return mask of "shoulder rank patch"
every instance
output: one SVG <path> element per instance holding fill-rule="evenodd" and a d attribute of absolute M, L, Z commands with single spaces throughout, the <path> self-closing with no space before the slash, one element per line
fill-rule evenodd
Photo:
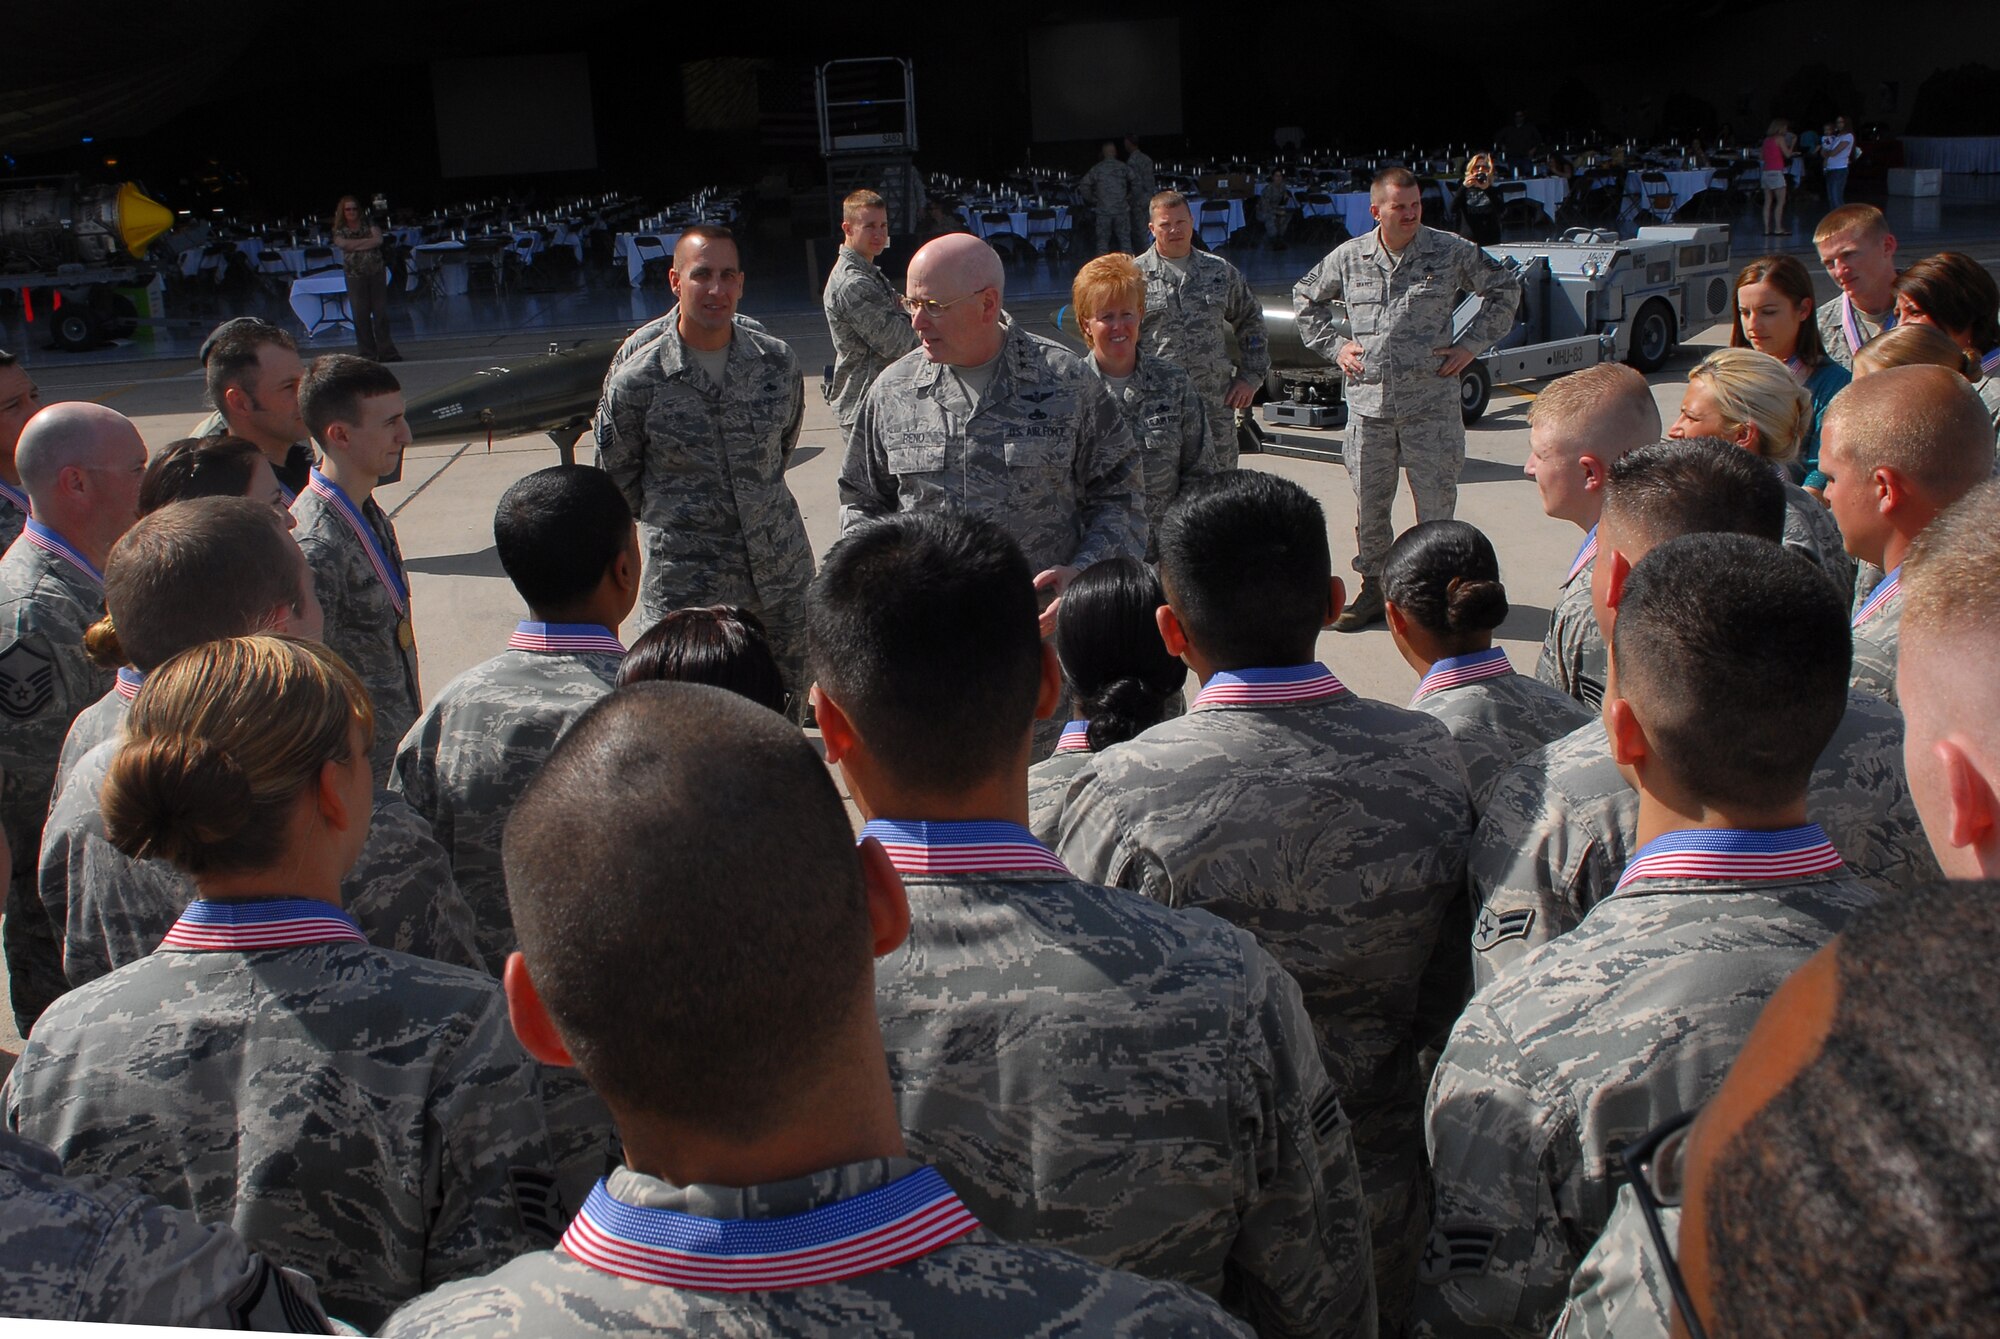
<path fill-rule="evenodd" d="M 544 1237 L 552 1245 L 560 1239 L 567 1225 L 567 1218 L 554 1177 L 537 1169 L 515 1166 L 507 1170 L 517 1209 L 524 1225 L 528 1230 Z"/>
<path fill-rule="evenodd" d="M 1480 1224 L 1460 1222 L 1435 1224 L 1428 1237 L 1420 1263 L 1420 1279 L 1426 1283 L 1436 1283 L 1452 1277 L 1484 1272 L 1496 1248 L 1499 1234 L 1497 1230 Z"/>
<path fill-rule="evenodd" d="M 1330 1084 L 1324 1092 L 1312 1105 L 1308 1113 L 1316 1134 L 1322 1140 L 1327 1139 L 1346 1122 L 1346 1117 L 1341 1107 L 1336 1090 Z"/>
<path fill-rule="evenodd" d="M 11 719 L 22 720 L 33 718 L 47 706 L 53 696 L 54 682 L 54 663 L 22 641 L 17 640 L 0 653 L 0 713 Z"/>
<path fill-rule="evenodd" d="M 1524 938 L 1532 927 L 1536 914 L 1533 909 L 1516 909 L 1496 914 L 1490 907 L 1482 909 L 1473 934 L 1473 946 L 1477 952 L 1485 952 L 1508 940 Z"/>

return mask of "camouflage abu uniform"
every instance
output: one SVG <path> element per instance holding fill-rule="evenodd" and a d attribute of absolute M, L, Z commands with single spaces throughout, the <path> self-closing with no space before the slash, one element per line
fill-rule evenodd
<path fill-rule="evenodd" d="M 1334 1088 L 1351 1115 L 1372 1222 L 1377 1293 L 1386 1332 L 1400 1327 L 1423 1234 L 1421 1146 L 1422 1081 L 1416 1056 L 1441 1033 L 1463 993 L 1450 986 L 1451 1012 L 1432 1021 L 1420 1009 L 1424 978 L 1437 955 L 1463 985 L 1463 948 L 1442 929 L 1463 908 L 1465 855 L 1473 820 L 1465 782 L 1447 730 L 1426 716 L 1352 695 L 1320 664 L 1215 674 L 1201 690 L 1190 713 L 1098 755 L 1072 786 L 1062 817 L 1058 853 L 1084 879 L 1138 891 L 1167 906 L 1210 911 L 1255 936 L 1299 983 Z"/>
<path fill-rule="evenodd" d="M 1379 227 L 1336 248 L 1295 285 L 1293 299 L 1301 340 L 1331 363 L 1350 339 L 1363 346 L 1363 372 L 1343 385 L 1349 413 L 1342 453 L 1357 500 L 1355 570 L 1374 580 L 1392 541 L 1391 512 L 1399 467 L 1408 473 L 1418 521 L 1452 518 L 1465 451 L 1465 430 L 1460 409 L 1459 379 L 1438 376 L 1439 349 L 1452 344 L 1453 315 L 1462 290 L 1481 299 L 1481 308 L 1456 343 L 1477 355 L 1511 329 L 1521 289 L 1517 277 L 1473 243 L 1421 225 L 1399 258 L 1384 245 Z M 1345 302 L 1350 333 L 1336 333 L 1330 303 Z"/>
<path fill-rule="evenodd" d="M 890 364 L 918 347 L 919 339 L 897 301 L 897 294 L 878 266 L 851 247 L 841 246 L 825 286 L 822 300 L 835 354 L 831 387 L 836 416 L 845 440 L 860 412 L 869 387 Z"/>
<path fill-rule="evenodd" d="M 143 683 L 144 675 L 128 666 L 116 671 L 112 688 L 78 715 L 64 738 L 51 791 L 51 803 L 61 795 L 70 776 L 81 759 L 100 744 L 119 736 L 130 703 Z"/>
<path fill-rule="evenodd" d="M 380 1333 L 387 1339 L 433 1339 L 498 1333 L 606 1337 L 642 1333 L 799 1339 L 892 1334 L 905 1339 L 1093 1335 L 1184 1337 L 1246 1335 L 1215 1303 L 1184 1287 L 1106 1270 L 1064 1252 L 1004 1243 L 983 1230 L 934 1171 L 906 1158 L 848 1164 L 780 1183 L 744 1188 L 698 1185 L 685 1188 L 623 1168 L 613 1174 L 592 1197 L 558 1249 L 519 1258 L 485 1279 L 453 1284 L 402 1309 Z M 837 1240 L 842 1249 L 881 1251 L 890 1263 L 851 1274 L 812 1258 Z M 749 1270 L 782 1270 L 797 1283 L 744 1291 L 743 1274 Z M 913 1243 L 901 1235 L 916 1214 L 928 1214 L 935 1222 Z M 700 1242 L 691 1250 L 663 1250 L 649 1243 L 680 1243 L 691 1228 Z M 600 1244 L 615 1235 L 620 1245 L 615 1259 Z"/>
<path fill-rule="evenodd" d="M 1874 588 L 1855 614 L 1852 625 L 1852 664 L 1850 682 L 1852 688 L 1877 694 L 1892 703 L 1897 702 L 1896 679 L 1900 625 L 1903 605 L 1899 565 Z"/>
<path fill-rule="evenodd" d="M 1601 723 L 1594 721 L 1524 758 L 1504 774 L 1491 795 L 1473 840 L 1469 876 L 1478 917 L 1473 934 L 1473 974 L 1476 989 L 1511 971 L 1533 949 L 1574 927 L 1590 908 L 1608 896 L 1636 844 L 1638 798 L 1612 761 Z M 1902 713 L 1874 695 L 1850 690 L 1844 715 L 1814 768 L 1807 795 L 1808 815 L 1829 832 L 1854 876 L 1885 898 L 1942 877 L 1910 796 L 1902 752 Z"/>
<path fill-rule="evenodd" d="M 251 1253 L 229 1227 L 203 1224 L 192 1214 L 151 1201 L 130 1183 L 66 1176 L 52 1151 L 16 1134 L 0 1131 L 0 1205 L 5 1205 L 5 1225 L 0 1227 L 0 1316 L 54 1321 L 325 1334 L 331 1331 L 311 1280 Z"/>
<path fill-rule="evenodd" d="M 1594 565 L 1598 551 L 1597 526 L 1593 526 L 1582 544 L 1565 579 L 1537 662 L 1535 678 L 1572 698 L 1594 712 L 1600 708 L 1608 673 L 1608 652 L 1596 620 L 1591 593 Z"/>
<path fill-rule="evenodd" d="M 295 535 L 313 574 L 317 596 L 324 613 L 324 642 L 353 668 L 367 690 L 375 712 L 375 734 L 368 758 L 378 787 L 386 782 L 398 742 L 422 709 L 417 651 L 400 645 L 399 627 L 410 611 L 406 600 L 402 609 L 376 569 L 368 547 L 329 492 L 346 502 L 346 494 L 316 469 L 294 503 Z M 360 506 L 360 513 L 405 592 L 410 587 L 394 525 L 372 496 Z"/>
<path fill-rule="evenodd" d="M 1029 771 L 1029 829 L 1037 840 L 1052 847 L 1058 839 L 1060 822 L 1067 795 L 1076 777 L 1090 763 L 1093 753 L 1087 738 L 1088 721 L 1070 721 L 1064 728 L 1051 756 L 1032 765 Z"/>
<path fill-rule="evenodd" d="M 1188 482 L 1218 472 L 1205 411 L 1188 375 L 1169 362 L 1140 355 L 1122 387 L 1113 383 L 1092 358 L 1085 361 L 1101 380 L 1139 448 L 1140 492 L 1148 525 L 1149 543 L 1168 507 Z"/>
<path fill-rule="evenodd" d="M 903 876 L 914 914 L 906 946 L 877 962 L 877 1011 L 912 1155 L 936 1163 L 988 1227 L 1001 1237 L 1072 1250 L 1102 1265 L 1187 1284 L 1223 1300 L 1267 1335 L 1376 1333 L 1368 1228 L 1347 1116 L 1319 1058 L 1295 983 L 1248 934 L 1198 912 L 1169 912 L 1140 899 L 1080 882 L 1023 829 L 1008 823 L 877 822 L 863 830 L 881 840 Z"/>
<path fill-rule="evenodd" d="M 102 575 L 64 539 L 33 521 L 0 559 L 0 719 L 0 817 L 11 853 L 11 875 L 1 927 L 11 1001 L 18 1031 L 25 1037 L 44 1008 L 64 991 L 55 921 L 39 904 L 34 870 L 63 740 L 75 716 L 112 686 L 112 672 L 92 666 L 83 648 L 84 633 L 103 613 Z"/>
<path fill-rule="evenodd" d="M 1239 375 L 1255 388 L 1269 376 L 1270 359 L 1261 303 L 1237 268 L 1226 259 L 1196 249 L 1176 261 L 1161 256 L 1154 245 L 1136 258 L 1147 285 L 1141 332 L 1141 355 L 1178 366 L 1190 376 L 1208 417 L 1210 444 L 1218 469 L 1236 469 L 1239 460 L 1234 411 L 1223 400 L 1233 379 Z M 1228 342 L 1233 333 L 1238 350 L 1233 361 Z"/>
<path fill-rule="evenodd" d="M 309 1262 L 333 1313 L 371 1330 L 402 1302 L 439 1283 L 482 1273 L 552 1240 L 558 1218 L 534 1068 L 513 1037 L 500 988 L 484 975 L 373 948 L 339 909 L 300 899 L 259 899 L 235 903 L 194 902 L 156 953 L 66 996 L 50 1009 L 5 1082 L 7 1127 L 50 1144 L 71 1172 L 136 1177 L 148 1191 L 211 1222 L 230 1222 L 250 1246 L 279 1260 Z"/>
<path fill-rule="evenodd" d="M 664 328 L 608 376 L 595 427 L 598 463 L 620 487 L 640 522 L 646 554 L 641 611 L 649 624 L 678 608 L 726 603 L 750 608 L 764 622 L 787 687 L 802 702 L 805 594 L 813 569 L 813 556 L 798 505 L 783 476 L 798 441 L 804 409 L 802 376 L 789 345 L 738 323 L 728 348 L 723 385 L 718 387 L 694 359 L 675 324 Z"/>
<path fill-rule="evenodd" d="M 30 504 L 26 494 L 16 486 L 0 479 L 0 552 L 11 546 L 24 530 L 30 508 Z"/>
<path fill-rule="evenodd" d="M 1535 680 L 1515 673 L 1504 649 L 1495 649 L 1437 661 L 1423 678 L 1410 706 L 1443 722 L 1459 749 L 1469 783 L 1475 813 L 1482 812 L 1501 775 L 1520 757 L 1591 722 L 1591 717 L 1576 701 Z"/>
<path fill-rule="evenodd" d="M 991 386 L 968 416 L 954 380 L 920 351 L 907 355 L 882 374 L 868 394 L 839 477 L 842 532 L 877 516 L 903 512 L 962 510 L 994 520 L 1020 545 L 1034 573 L 1065 565 L 1082 568 L 1111 555 L 1144 556 L 1148 532 L 1140 492 L 1140 451 L 1099 378 L 1075 355 L 1003 318 L 1004 344 Z"/>
<path fill-rule="evenodd" d="M 45 904 L 62 925 L 62 969 L 68 988 L 78 987 L 153 952 L 196 893 L 190 879 L 162 861 L 132 859 L 105 840 L 98 796 L 121 741 L 114 738 L 85 754 L 52 809 L 41 850 L 38 876 Z M 447 855 L 422 819 L 397 794 L 376 789 L 367 840 L 341 888 L 346 910 L 378 946 L 434 961 L 483 970 L 471 911 L 453 880 Z"/>
<path fill-rule="evenodd" d="M 1860 312 L 1844 292 L 1820 305 L 1815 317 L 1821 337 L 1821 343 L 1830 359 L 1852 372 L 1854 354 L 1871 339 L 1898 323 L 1893 308 L 1879 321 Z"/>
<path fill-rule="evenodd" d="M 1130 209 L 1134 247 L 1149 237 L 1150 201 L 1158 191 L 1155 161 L 1140 149 L 1134 148 L 1129 151 L 1125 164 L 1130 184 Z"/>
<path fill-rule="evenodd" d="M 1853 599 L 1856 563 L 1845 551 L 1844 542 L 1831 510 L 1800 487 L 1786 478 L 1783 482 L 1786 506 L 1782 538 L 1783 546 L 1811 562 L 1823 572 L 1844 604 Z"/>
<path fill-rule="evenodd" d="M 1095 218 L 1096 254 L 1134 251 L 1132 179 L 1126 164 L 1114 158 L 1101 158 L 1078 182 L 1075 189 L 1079 198 L 1093 210 Z"/>
<path fill-rule="evenodd" d="M 1451 1034 L 1433 1081 L 1426 1113 L 1437 1215 L 1425 1253 L 1415 1313 L 1417 1336 L 1543 1337 L 1556 1319 L 1581 1256 L 1609 1220 L 1618 1174 L 1616 1150 L 1714 1093 L 1771 992 L 1874 898 L 1845 868 L 1819 828 L 1811 824 L 1779 832 L 1695 831 L 1667 833 L 1637 852 L 1615 891 L 1560 940 L 1537 949 L 1505 978 L 1475 996 Z"/>
<path fill-rule="evenodd" d="M 1630 1185 L 1621 1185 L 1605 1228 L 1586 1254 L 1570 1282 L 1568 1299 L 1549 1339 L 1670 1339 L 1672 1295 L 1636 1195 Z M 1677 1242 L 1681 1211 L 1679 1207 L 1661 1206 L 1662 1226 L 1669 1244 Z"/>

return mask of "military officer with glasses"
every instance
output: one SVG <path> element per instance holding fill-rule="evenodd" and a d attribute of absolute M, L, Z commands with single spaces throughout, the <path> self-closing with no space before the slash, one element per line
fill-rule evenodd
<path fill-rule="evenodd" d="M 951 234 L 928 243 L 911 259 L 902 304 L 921 345 L 886 369 L 870 389 L 854 427 L 838 482 L 843 531 L 893 513 L 961 509 L 993 519 L 1025 550 L 1046 606 L 1041 625 L 1045 637 L 1053 632 L 1057 601 L 1078 572 L 1099 560 L 1118 555 L 1144 558 L 1148 530 L 1141 500 L 1140 449 L 1099 377 L 1067 349 L 1020 327 L 1004 310 L 1004 266 L 989 244 L 969 234 Z"/>

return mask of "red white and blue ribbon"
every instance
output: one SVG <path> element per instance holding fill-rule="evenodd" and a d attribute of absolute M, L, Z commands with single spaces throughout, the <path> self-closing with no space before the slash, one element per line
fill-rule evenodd
<path fill-rule="evenodd" d="M 1983 376 L 1991 377 L 2000 371 L 2000 346 L 1986 352 L 1980 359 L 1980 366 Z"/>
<path fill-rule="evenodd" d="M 68 562 L 90 579 L 92 583 L 101 588 L 103 584 L 103 574 L 70 543 L 55 532 L 31 517 L 25 524 L 24 534 L 32 544 Z"/>
<path fill-rule="evenodd" d="M 1843 868 L 1844 862 L 1817 823 L 1772 832 L 1725 829 L 1691 829 L 1666 834 L 1646 844 L 1628 863 L 1617 885 L 1618 891 L 1638 880 L 1708 879 L 1737 881 L 1786 880 L 1835 872 Z"/>
<path fill-rule="evenodd" d="M 941 822 L 877 819 L 864 824 L 861 836 L 877 838 L 900 873 L 908 874 L 949 874 L 991 872 L 1043 872 L 1069 875 L 1068 867 L 1025 827 L 1005 821 L 965 821 Z"/>
<path fill-rule="evenodd" d="M 122 667 L 117 670 L 114 689 L 118 696 L 128 703 L 134 701 L 145 681 L 146 675 L 129 667 Z"/>
<path fill-rule="evenodd" d="M 901 1265 L 924 1256 L 979 1228 L 979 1222 L 934 1169 L 926 1167 L 868 1193 L 796 1215 L 764 1219 L 710 1219 L 664 1209 L 629 1205 L 613 1197 L 601 1179 L 561 1239 L 561 1249 L 581 1263 L 608 1274 L 657 1286 L 699 1291 L 742 1292 L 802 1288 L 833 1283 Z"/>
<path fill-rule="evenodd" d="M 1576 554 L 1563 584 L 1567 585 L 1588 565 L 1593 562 L 1598 552 L 1598 527 L 1593 525 Z"/>
<path fill-rule="evenodd" d="M 1284 705 L 1322 700 L 1346 692 L 1345 687 L 1324 664 L 1314 663 L 1282 668 L 1257 668 L 1216 672 L 1197 694 L 1192 705 L 1193 709 L 1243 705 Z"/>
<path fill-rule="evenodd" d="M 379 578 L 390 595 L 392 604 L 399 615 L 406 615 L 408 607 L 408 586 L 384 549 L 378 536 L 361 511 L 338 485 L 315 468 L 310 471 L 307 489 L 327 501 L 344 519 L 362 543 Z"/>
<path fill-rule="evenodd" d="M 1784 363 L 1795 379 L 1802 383 L 1806 381 L 1810 374 L 1810 370 L 1801 358 L 1796 355 L 1784 359 Z"/>
<path fill-rule="evenodd" d="M 1467 684 L 1509 675 L 1515 672 L 1504 649 L 1496 647 L 1489 650 L 1456 657 L 1450 657 L 1436 661 L 1422 679 L 1412 700 L 1412 705 L 1431 694 L 1463 686 Z"/>
<path fill-rule="evenodd" d="M 1871 592 L 1867 599 L 1853 617 L 1852 626 L 1857 628 L 1879 611 L 1881 607 L 1900 592 L 1900 565 L 1891 571 Z"/>
<path fill-rule="evenodd" d="M 623 656 L 627 649 L 612 632 L 600 625 L 572 625 L 521 621 L 510 636 L 506 645 L 513 650 L 552 653 L 599 653 Z"/>
<path fill-rule="evenodd" d="M 1850 295 L 1843 293 L 1841 299 L 1842 324 L 1844 336 L 1852 352 L 1858 352 L 1868 340 L 1861 328 L 1859 317 Z M 1893 309 L 1884 318 L 1882 332 L 1896 327 L 1897 316 Z"/>
<path fill-rule="evenodd" d="M 164 949 L 247 952 L 341 942 L 368 943 L 356 922 L 342 910 L 319 900 L 294 898 L 235 901 L 197 899 L 189 904 L 159 946 Z"/>
<path fill-rule="evenodd" d="M 1085 720 L 1072 720 L 1066 724 L 1054 751 L 1057 753 L 1088 752 L 1092 751 L 1088 739 L 1089 722 Z"/>
<path fill-rule="evenodd" d="M 11 505 L 24 515 L 30 514 L 31 504 L 25 491 L 0 479 L 0 500 Z"/>

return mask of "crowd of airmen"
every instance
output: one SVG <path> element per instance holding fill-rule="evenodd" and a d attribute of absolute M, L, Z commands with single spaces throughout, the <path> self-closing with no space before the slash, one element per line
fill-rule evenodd
<path fill-rule="evenodd" d="M 1228 262 L 1195 248 L 1185 199 L 1153 195 L 1148 252 L 1099 256 L 1077 276 L 1081 358 L 1009 317 L 999 256 L 967 233 L 926 244 L 898 294 L 873 263 L 889 241 L 880 197 L 850 196 L 826 301 L 843 459 L 840 540 L 816 563 L 784 475 L 804 414 L 794 353 L 737 309 L 745 279 L 727 229 L 692 227 L 675 250 L 672 312 L 631 335 L 606 376 L 593 466 L 536 471 L 500 499 L 494 545 L 526 609 L 505 647 L 422 703 L 416 615 L 395 528 L 372 494 L 410 441 L 394 373 L 343 354 L 303 364 L 289 335 L 254 319 L 226 323 L 202 351 L 219 433 L 148 455 L 130 421 L 90 403 L 39 405 L 23 368 L 0 364 L 0 509 L 17 534 L 0 563 L 0 809 L 11 854 L 3 939 L 23 1052 L 0 1093 L 0 1314 L 381 1334 L 1589 1335 L 1773 1334 L 1816 1305 L 1851 1333 L 1977 1333 L 1978 1320 L 1867 1330 L 1872 1315 L 1994 1317 L 1986 1259 L 1996 1106 L 1974 1056 L 1902 1058 L 1900 1099 L 1857 1055 L 1871 1042 L 1995 1022 L 1978 985 L 2000 929 L 1983 890 L 1917 891 L 2000 861 L 2000 753 L 1988 748 L 2000 603 L 1993 421 L 1964 376 L 1929 366 L 1858 377 L 1826 410 L 1816 472 L 1834 530 L 1799 531 L 1785 445 L 1662 425 L 1644 378 L 1608 365 L 1551 384 L 1531 411 L 1531 468 L 1548 512 L 1585 530 L 1535 679 L 1491 643 L 1508 606 L 1490 541 L 1455 520 L 1457 373 L 1500 329 L 1447 335 L 1458 289 L 1510 306 L 1512 280 L 1473 246 L 1423 228 L 1414 182 L 1392 170 L 1375 184 L 1376 230 L 1337 249 L 1298 286 L 1302 327 L 1347 374 L 1362 619 L 1347 619 L 1321 507 L 1292 482 L 1235 466 L 1233 417 L 1267 370 L 1258 304 Z M 615 630 L 695 606 L 731 606 L 757 631 L 777 685 L 763 706 L 707 682 L 642 683 Z M 1155 723 L 1113 743 L 1103 730 L 1137 670 L 1098 685 L 1054 633 L 1110 568 L 1140 588 Z M 1956 1105 L 1953 1117 L 1848 1115 L 1905 1193 L 1870 1199 L 1852 1175 L 1814 1178 L 1806 1082 L 1838 1086 L 1861 1107 Z M 1381 620 L 1422 680 L 1410 709 L 1358 697 L 1315 654 L 1320 631 Z M 1927 1254 L 1927 1274 L 1824 1266 L 1861 1204 L 1876 1252 Z M 1975 1145 L 1932 1178 L 1899 1143 L 1943 1129 Z M 1409 472 L 1422 523 L 1394 539 L 1386 521 L 1397 469 Z M 1906 974 L 1891 1028 L 1869 974 Z M 828 763 L 865 821 L 858 844 Z M 1852 557 L 1884 574 L 1855 594 Z"/>

